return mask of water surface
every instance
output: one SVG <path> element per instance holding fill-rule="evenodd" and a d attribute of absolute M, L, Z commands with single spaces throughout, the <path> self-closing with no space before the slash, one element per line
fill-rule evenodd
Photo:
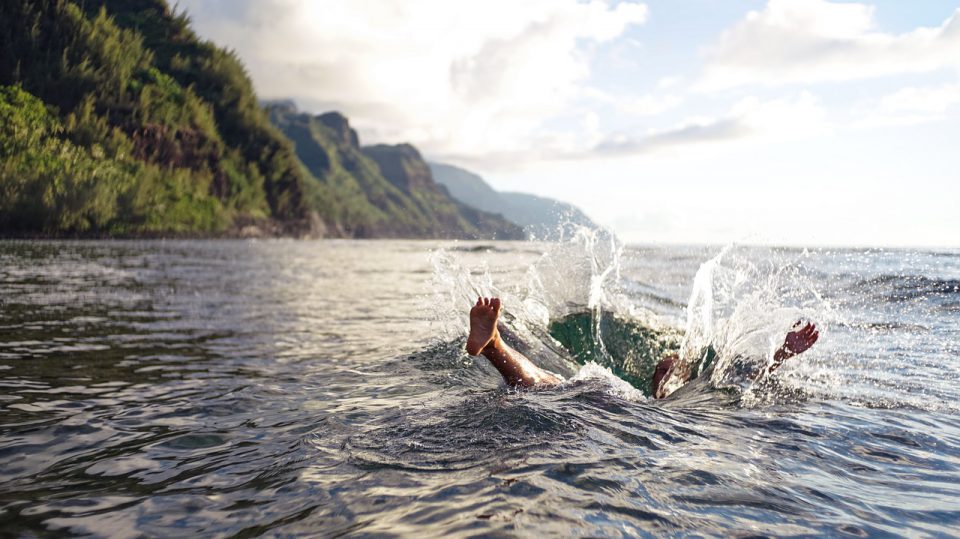
<path fill-rule="evenodd" d="M 624 247 L 596 237 L 562 244 L 369 241 L 1 242 L 0 255 L 0 528 L 9 535 L 186 536 L 318 535 L 437 536 L 510 535 L 615 536 L 688 534 L 863 535 L 959 535 L 960 511 L 960 255 L 957 251 L 781 250 L 717 248 Z M 782 369 L 775 392 L 717 374 L 665 401 L 652 401 L 596 364 L 582 368 L 549 334 L 550 323 L 578 313 L 615 322 L 595 325 L 596 363 L 617 367 L 635 359 L 616 345 L 617 332 L 634 327 L 653 328 L 692 348 L 706 344 L 762 361 L 795 317 L 808 317 L 822 325 L 821 343 Z M 481 293 L 504 297 L 508 334 L 534 360 L 572 380 L 558 389 L 508 391 L 490 366 L 461 352 L 469 304 Z"/>

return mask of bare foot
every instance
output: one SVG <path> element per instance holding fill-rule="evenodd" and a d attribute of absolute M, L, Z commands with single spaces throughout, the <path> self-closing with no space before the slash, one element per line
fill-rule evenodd
<path fill-rule="evenodd" d="M 480 297 L 470 312 L 470 331 L 467 341 L 466 349 L 469 355 L 479 355 L 488 345 L 495 344 L 499 339 L 499 333 L 497 329 L 497 323 L 501 306 L 500 298 L 484 298 Z"/>
<path fill-rule="evenodd" d="M 808 349 L 818 340 L 819 332 L 814 324 L 809 322 L 800 329 L 796 329 L 802 325 L 802 321 L 798 321 L 794 327 L 795 331 L 792 331 L 787 334 L 783 347 L 786 351 L 794 355 L 802 353 Z"/>
<path fill-rule="evenodd" d="M 774 360 L 767 372 L 772 372 L 781 366 L 784 361 L 796 355 L 803 353 L 815 344 L 819 336 L 819 332 L 814 323 L 807 322 L 804 326 L 802 320 L 794 324 L 794 331 L 791 331 L 786 335 L 784 343 L 774 354 Z"/>

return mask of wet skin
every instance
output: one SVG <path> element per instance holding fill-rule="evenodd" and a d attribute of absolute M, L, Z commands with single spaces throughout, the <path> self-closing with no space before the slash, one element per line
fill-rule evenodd
<path fill-rule="evenodd" d="M 527 358 L 504 343 L 500 337 L 497 327 L 501 306 L 499 298 L 481 298 L 470 310 L 470 333 L 467 340 L 466 350 L 471 355 L 484 355 L 500 373 L 508 385 L 515 387 L 553 386 L 563 382 L 560 378 L 539 368 Z"/>

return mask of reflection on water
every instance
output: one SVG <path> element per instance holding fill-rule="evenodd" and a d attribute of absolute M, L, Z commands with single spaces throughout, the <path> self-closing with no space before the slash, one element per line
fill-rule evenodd
<path fill-rule="evenodd" d="M 608 377 L 587 376 L 558 388 L 537 392 L 507 391 L 491 366 L 462 354 L 461 347 L 468 296 L 496 292 L 507 300 L 509 331 L 519 347 L 549 368 L 572 378 L 580 368 L 549 334 L 549 321 L 582 312 L 598 314 L 596 330 L 609 346 L 589 343 L 591 354 L 623 359 L 617 331 L 680 331 L 696 271 L 715 249 L 626 248 L 599 286 L 596 278 L 615 262 L 601 244 L 583 259 L 573 247 L 509 242 L 496 245 L 419 242 L 104 242 L 0 242 L 0 528 L 11 535 L 70 534 L 145 536 L 296 534 L 468 535 L 501 533 L 522 535 L 751 534 L 953 534 L 960 525 L 960 360 L 960 255 L 948 253 L 838 251 L 821 253 L 745 253 L 741 260 L 801 259 L 789 282 L 810 283 L 817 300 L 806 305 L 826 327 L 824 341 L 803 361 L 784 369 L 783 384 L 802 387 L 807 398 L 746 406 L 736 394 L 702 389 L 661 403 L 618 393 Z M 611 312 L 630 325 L 610 325 Z"/>

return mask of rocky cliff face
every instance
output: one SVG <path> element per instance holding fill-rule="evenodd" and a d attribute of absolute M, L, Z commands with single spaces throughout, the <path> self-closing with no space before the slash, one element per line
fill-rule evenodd
<path fill-rule="evenodd" d="M 407 143 L 398 145 L 377 145 L 363 148 L 364 153 L 375 161 L 386 179 L 409 195 L 419 207 L 425 211 L 429 209 L 439 224 L 439 237 L 456 237 L 450 235 L 450 231 L 463 230 L 468 238 L 517 239 L 525 239 L 525 234 L 520 227 L 497 214 L 480 210 L 462 203 L 451 197 L 447 189 L 434 181 L 430 167 L 415 148 Z"/>
<path fill-rule="evenodd" d="M 329 112 L 316 116 L 316 120 L 328 128 L 334 135 L 334 141 L 338 146 L 348 148 L 359 148 L 359 139 L 356 131 L 352 129 L 347 118 L 338 112 Z"/>
<path fill-rule="evenodd" d="M 445 189 L 434 181 L 429 167 L 416 149 L 410 145 L 360 147 L 356 131 L 352 129 L 347 118 L 336 112 L 314 115 L 297 112 L 286 103 L 268 106 L 271 122 L 294 142 L 297 156 L 316 181 L 307 182 L 308 199 L 313 207 L 317 207 L 326 221 L 336 223 L 338 233 L 350 237 L 457 238 L 464 239 L 524 239 L 523 229 L 497 215 L 477 210 L 455 201 Z"/>
<path fill-rule="evenodd" d="M 408 193 L 421 189 L 431 191 L 438 191 L 438 186 L 434 181 L 430 170 L 417 149 L 408 144 L 400 144 L 396 145 L 376 145 L 363 148 L 363 153 L 375 161 L 386 179 L 399 188 Z"/>

